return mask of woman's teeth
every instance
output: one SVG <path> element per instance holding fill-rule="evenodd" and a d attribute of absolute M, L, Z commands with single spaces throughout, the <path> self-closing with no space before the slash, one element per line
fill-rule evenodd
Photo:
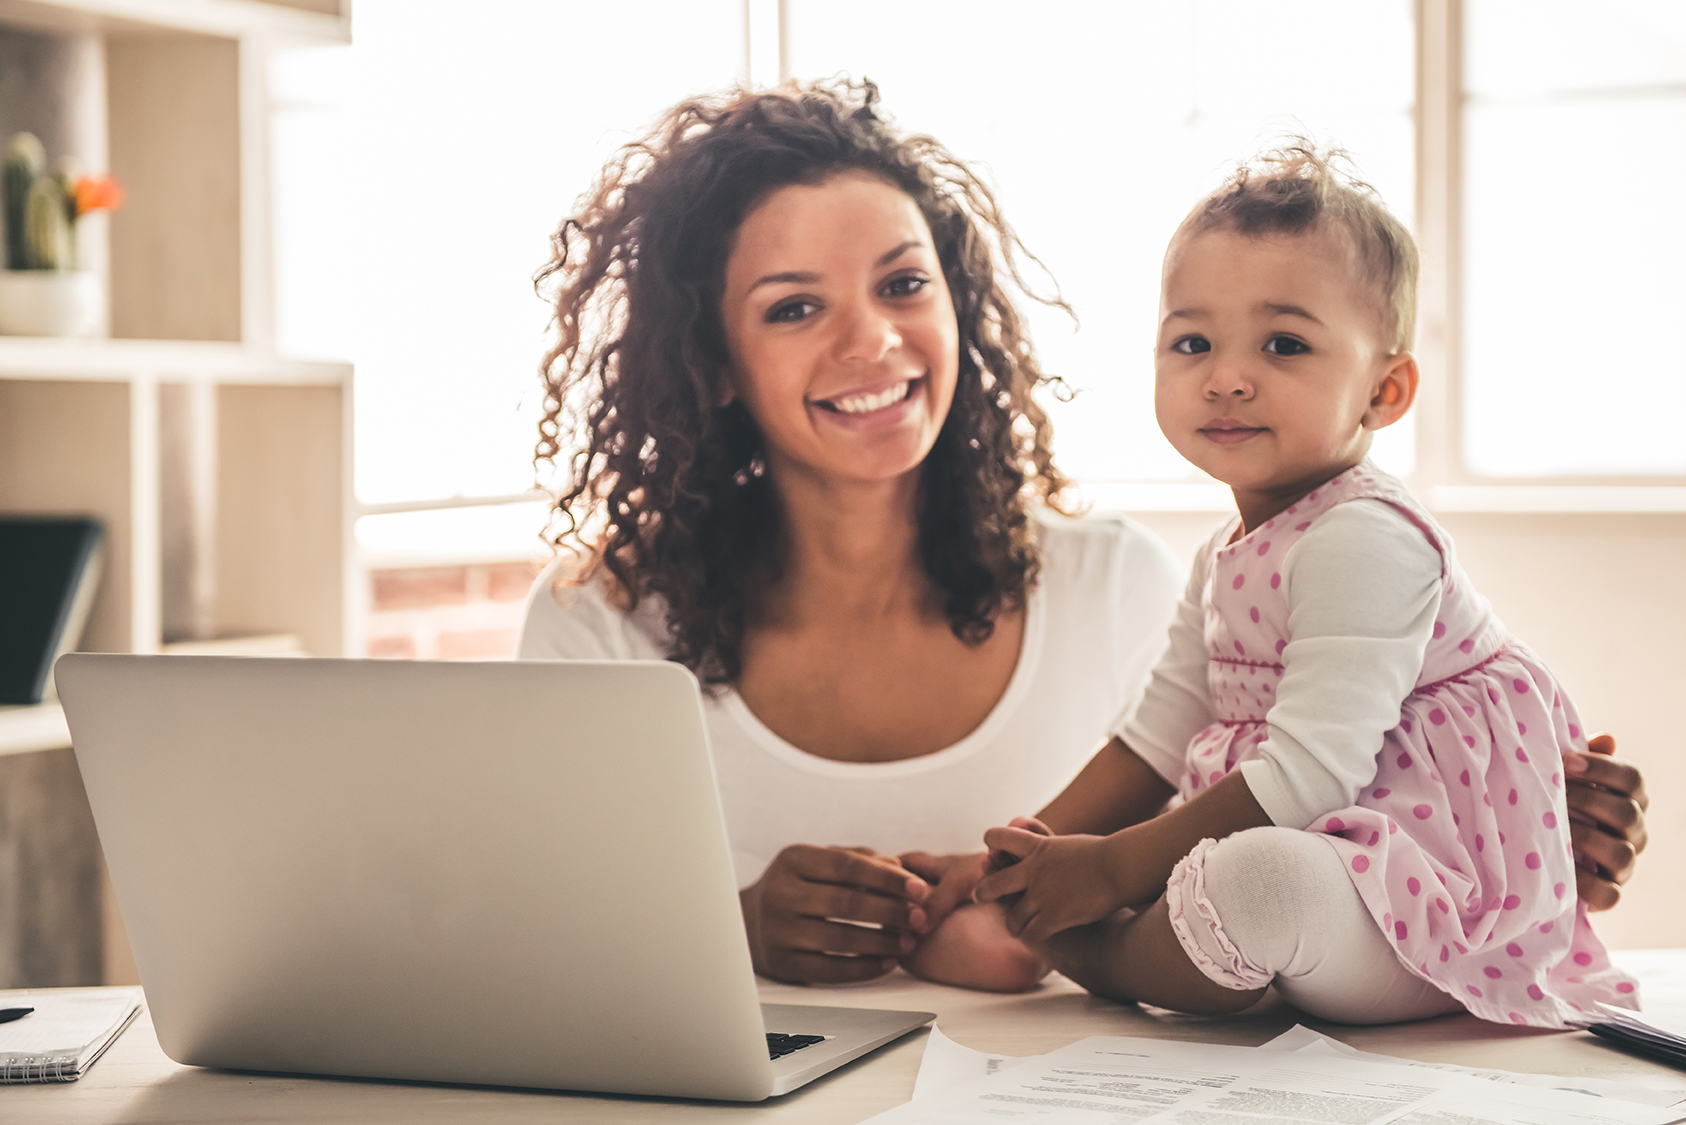
<path fill-rule="evenodd" d="M 840 413 L 856 415 L 870 413 L 890 406 L 904 399 L 910 391 L 911 381 L 904 381 L 876 394 L 853 395 L 827 400 L 827 404 Z"/>

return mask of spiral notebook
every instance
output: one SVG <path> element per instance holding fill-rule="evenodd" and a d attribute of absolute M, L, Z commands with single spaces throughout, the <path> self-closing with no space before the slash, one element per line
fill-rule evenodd
<path fill-rule="evenodd" d="M 130 1024 L 141 1009 L 144 995 L 139 988 L 99 988 L 89 989 L 0 991 L 0 1008 L 34 1007 L 33 1013 L 0 1026 L 0 1084 L 74 1081 L 81 1077 Z"/>

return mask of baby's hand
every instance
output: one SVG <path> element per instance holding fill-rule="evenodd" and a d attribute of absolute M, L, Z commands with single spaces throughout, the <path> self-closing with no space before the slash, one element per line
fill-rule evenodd
<path fill-rule="evenodd" d="M 1117 838 L 1082 835 L 1052 836 L 1037 822 L 1033 828 L 1019 827 L 1016 820 L 1014 826 L 990 829 L 984 837 L 993 857 L 1000 852 L 1007 863 L 980 881 L 974 895 L 980 902 L 1001 901 L 1005 907 L 1008 932 L 1033 945 L 1063 930 L 1105 918 L 1129 904 L 1116 876 L 1123 858 L 1117 855 Z"/>
<path fill-rule="evenodd" d="M 987 853 L 987 864 L 986 875 L 1009 867 L 1019 862 L 1019 857 L 1008 851 L 1000 849 L 994 849 Z M 1051 837 L 1056 834 L 1036 817 L 1016 817 L 1009 822 L 1009 827 L 1024 830 Z"/>

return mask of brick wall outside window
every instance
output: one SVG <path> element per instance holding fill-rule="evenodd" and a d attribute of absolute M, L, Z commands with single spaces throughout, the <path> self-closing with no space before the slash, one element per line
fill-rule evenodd
<path fill-rule="evenodd" d="M 536 561 L 372 570 L 366 653 L 370 657 L 401 659 L 490 660 L 514 659 L 524 597 L 544 563 Z"/>

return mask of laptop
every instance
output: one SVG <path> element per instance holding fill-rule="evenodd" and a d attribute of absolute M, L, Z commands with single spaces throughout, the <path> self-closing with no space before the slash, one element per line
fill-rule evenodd
<path fill-rule="evenodd" d="M 422 663 L 355 660 L 69 654 L 55 666 L 61 701 L 162 1049 L 176 1062 L 207 1067 L 749 1101 L 784 1093 L 934 1019 L 933 1013 L 759 1004 L 695 680 L 682 666 L 661 662 Z"/>

